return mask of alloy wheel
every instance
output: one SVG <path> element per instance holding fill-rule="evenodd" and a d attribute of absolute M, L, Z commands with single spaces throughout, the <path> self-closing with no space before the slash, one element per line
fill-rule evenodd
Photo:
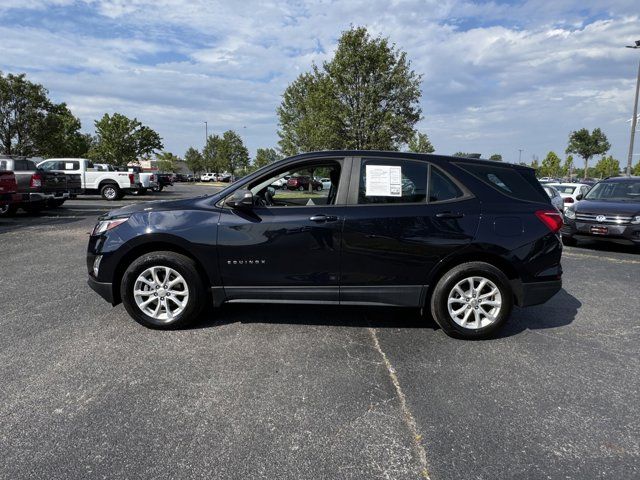
<path fill-rule="evenodd" d="M 475 276 L 462 279 L 452 288 L 448 296 L 447 303 L 448 312 L 452 320 L 462 328 L 475 330 L 489 326 L 497 321 L 502 305 L 502 297 L 499 289 L 494 282 L 487 278 L 480 276 Z"/>
<path fill-rule="evenodd" d="M 157 320 L 165 322 L 171 322 L 184 311 L 188 303 L 189 297 L 189 289 L 187 283 L 181 274 L 169 267 L 161 266 L 156 266 L 145 269 L 135 280 L 133 293 L 136 304 L 143 313 Z"/>

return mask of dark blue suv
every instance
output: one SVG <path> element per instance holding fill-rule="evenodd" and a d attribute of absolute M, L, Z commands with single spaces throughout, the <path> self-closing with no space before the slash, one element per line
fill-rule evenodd
<path fill-rule="evenodd" d="M 218 306 L 225 302 L 309 304 L 378 305 L 425 308 L 448 335 L 464 338 L 485 338 L 505 324 L 513 305 L 526 306 L 545 302 L 561 289 L 561 218 L 529 168 L 497 162 L 431 155 L 375 151 L 331 151 L 298 155 L 267 166 L 215 194 L 186 200 L 138 204 L 115 210 L 101 217 L 90 238 L 87 259 L 90 286 L 114 306 L 122 301 L 131 316 L 144 325 L 157 328 L 179 327 L 195 319 L 208 301 Z M 272 185 L 283 177 L 302 176 L 330 179 L 329 188 L 277 192 Z"/>

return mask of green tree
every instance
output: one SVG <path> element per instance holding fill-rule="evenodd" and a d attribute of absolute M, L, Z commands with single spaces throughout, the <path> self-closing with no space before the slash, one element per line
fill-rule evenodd
<path fill-rule="evenodd" d="M 46 157 L 57 156 L 83 156 L 91 145 L 91 137 L 80 132 L 81 124 L 64 103 L 58 104 L 52 102 L 48 97 L 48 92 L 42 85 L 27 81 L 25 74 L 15 75 L 11 74 L 3 75 L 0 71 L 0 153 L 29 156 L 38 155 Z"/>
<path fill-rule="evenodd" d="M 421 153 L 433 153 L 435 150 L 426 133 L 416 132 L 411 138 L 408 143 L 408 148 L 410 152 Z"/>
<path fill-rule="evenodd" d="M 138 158 L 150 155 L 163 148 L 162 139 L 155 131 L 144 125 L 136 119 L 131 119 L 119 113 L 115 113 L 111 116 L 107 113 L 99 120 L 95 122 L 96 134 L 96 141 L 89 153 L 89 157 L 114 165 L 125 166 L 131 163 L 137 163 Z"/>
<path fill-rule="evenodd" d="M 74 116 L 64 102 L 57 105 L 52 105 L 41 123 L 39 128 L 35 135 L 35 142 L 37 146 L 37 153 L 44 157 L 56 157 L 60 158 L 69 157 L 74 158 L 86 156 L 88 152 L 93 145 L 94 139 L 90 134 L 84 134 L 80 132 L 81 126 L 80 120 Z"/>
<path fill-rule="evenodd" d="M 186 152 L 184 156 L 184 160 L 186 164 L 188 169 L 197 175 L 204 170 L 204 159 L 202 153 L 193 147 L 189 147 Z"/>
<path fill-rule="evenodd" d="M 209 135 L 203 151 L 203 169 L 207 172 L 220 173 L 223 168 L 222 164 L 219 158 L 219 148 L 222 139 L 217 135 Z"/>
<path fill-rule="evenodd" d="M 603 178 L 613 176 L 618 176 L 620 171 L 620 166 L 619 161 L 613 158 L 613 156 L 603 156 L 597 163 L 595 166 L 594 171 L 596 177 Z"/>
<path fill-rule="evenodd" d="M 610 144 L 607 139 L 606 135 L 602 132 L 600 128 L 596 128 L 590 133 L 588 129 L 584 128 L 577 131 L 574 131 L 570 134 L 569 143 L 565 153 L 573 153 L 581 156 L 584 160 L 584 178 L 587 178 L 588 171 L 588 161 L 595 155 L 604 155 L 610 148 Z"/>
<path fill-rule="evenodd" d="M 500 154 L 492 154 L 489 158 L 489 160 L 495 161 L 499 161 L 499 162 L 503 161 L 502 155 Z"/>
<path fill-rule="evenodd" d="M 256 152 L 256 156 L 254 160 L 254 165 L 256 168 L 260 168 L 277 161 L 281 159 L 281 156 L 277 153 L 275 149 L 271 148 L 258 148 Z"/>
<path fill-rule="evenodd" d="M 541 177 L 558 177 L 562 174 L 561 160 L 555 152 L 549 151 L 547 155 L 543 160 L 541 165 L 538 171 Z"/>
<path fill-rule="evenodd" d="M 159 171 L 164 172 L 173 172 L 177 172 L 178 162 L 182 160 L 171 152 L 162 152 L 156 155 L 157 166 Z"/>
<path fill-rule="evenodd" d="M 563 176 L 571 178 L 573 174 L 574 170 L 573 157 L 572 155 L 568 155 L 566 158 L 562 171 Z"/>
<path fill-rule="evenodd" d="M 458 151 L 453 154 L 454 157 L 459 157 L 464 158 L 469 156 L 470 154 L 466 152 L 462 152 Z"/>
<path fill-rule="evenodd" d="M 405 52 L 399 50 L 385 38 L 380 37 L 372 38 L 364 27 L 354 27 L 341 34 L 334 57 L 320 68 L 314 65 L 311 72 L 301 74 L 284 92 L 282 102 L 277 111 L 279 118 L 280 149 L 286 156 L 306 151 L 328 149 L 373 149 L 396 150 L 402 145 L 409 142 L 414 134 L 414 126 L 420 118 L 421 110 L 419 105 L 421 76 L 412 71 Z"/>
<path fill-rule="evenodd" d="M 218 157 L 221 164 L 233 177 L 238 170 L 245 169 L 249 164 L 249 155 L 248 150 L 245 146 L 240 136 L 235 131 L 229 130 L 224 132 L 218 147 Z"/>
<path fill-rule="evenodd" d="M 632 174 L 635 176 L 640 176 L 640 162 L 638 162 L 635 166 L 632 171 Z"/>

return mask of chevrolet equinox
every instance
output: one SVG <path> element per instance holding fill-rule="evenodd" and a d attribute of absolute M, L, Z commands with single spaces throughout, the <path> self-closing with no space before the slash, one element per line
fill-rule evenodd
<path fill-rule="evenodd" d="M 217 193 L 184 200 L 151 202 L 119 208 L 101 216 L 89 239 L 87 262 L 90 287 L 113 305 L 123 302 L 128 313 L 138 322 L 152 328 L 175 328 L 195 320 L 207 302 L 216 307 L 226 302 L 355 305 L 415 307 L 427 310 L 445 333 L 458 338 L 487 338 L 505 324 L 514 304 L 523 307 L 545 302 L 561 289 L 561 218 L 530 168 L 499 162 L 433 155 L 375 151 L 330 151 L 302 154 L 270 164 Z M 329 177 L 331 188 L 318 191 L 311 187 L 296 192 L 276 190 L 271 186 L 284 176 Z"/>

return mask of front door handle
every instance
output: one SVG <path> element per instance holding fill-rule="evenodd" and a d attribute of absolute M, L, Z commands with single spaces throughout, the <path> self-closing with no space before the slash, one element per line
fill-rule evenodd
<path fill-rule="evenodd" d="M 445 219 L 450 219 L 461 218 L 465 215 L 461 212 L 440 212 L 435 215 L 437 219 L 438 218 Z"/>
<path fill-rule="evenodd" d="M 319 222 L 317 223 L 324 222 L 329 222 L 336 221 L 338 216 L 320 214 L 318 215 L 314 215 L 309 218 L 310 221 Z"/>

